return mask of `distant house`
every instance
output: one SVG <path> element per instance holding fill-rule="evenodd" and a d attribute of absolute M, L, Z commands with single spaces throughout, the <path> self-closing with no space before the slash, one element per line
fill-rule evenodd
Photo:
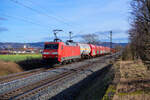
<path fill-rule="evenodd" d="M 10 48 L 0 49 L 0 54 L 37 54 L 42 53 L 43 50 L 40 48 L 33 48 L 26 45 L 25 45 L 21 48 Z"/>
<path fill-rule="evenodd" d="M 10 51 L 8 50 L 0 50 L 0 54 L 10 54 Z"/>

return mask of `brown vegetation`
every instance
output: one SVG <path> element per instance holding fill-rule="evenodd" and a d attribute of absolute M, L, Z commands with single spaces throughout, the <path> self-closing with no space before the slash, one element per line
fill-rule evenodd
<path fill-rule="evenodd" d="M 2 76 L 14 73 L 21 72 L 23 71 L 21 67 L 15 63 L 14 62 L 10 62 L 0 61 L 0 76 Z"/>
<path fill-rule="evenodd" d="M 132 46 L 128 45 L 124 48 L 124 51 L 122 53 L 122 60 L 126 60 L 124 61 L 129 60 L 133 60 L 134 58 L 133 54 L 132 53 L 131 47 Z"/>
<path fill-rule="evenodd" d="M 51 62 L 46 62 L 41 59 L 42 58 L 37 58 L 35 59 L 30 59 L 19 61 L 15 63 L 16 62 L 4 61 L 0 60 L 0 76 L 11 74 L 19 72 L 26 71 L 39 68 L 47 68 L 54 67 L 55 63 Z"/>
<path fill-rule="evenodd" d="M 132 14 L 131 23 L 132 28 L 129 31 L 130 38 L 131 44 L 132 56 L 133 54 L 134 58 L 141 58 L 143 61 L 148 67 L 149 69 L 150 65 L 150 0 L 132 0 L 131 5 L 132 9 L 132 13 L 130 14 Z"/>
<path fill-rule="evenodd" d="M 141 61 L 135 61 L 137 62 L 131 61 L 120 61 L 116 63 L 117 68 L 120 70 L 120 74 L 121 76 L 120 81 L 117 86 L 116 93 L 113 99 L 114 100 L 149 100 L 150 96 L 149 93 L 150 95 L 150 79 L 149 74 L 150 76 L 150 71 L 147 71 L 145 67 L 142 63 Z"/>
<path fill-rule="evenodd" d="M 91 44 L 97 44 L 101 41 L 99 41 L 99 36 L 96 34 L 87 34 L 82 36 L 83 40 L 83 42 Z"/>

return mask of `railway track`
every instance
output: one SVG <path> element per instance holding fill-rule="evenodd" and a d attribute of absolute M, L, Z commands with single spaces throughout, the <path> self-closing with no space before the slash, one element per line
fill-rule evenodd
<path fill-rule="evenodd" d="M 34 83 L 28 84 L 30 85 L 23 86 L 19 88 L 17 88 L 2 94 L 0 94 L 0 99 L 5 100 L 10 99 L 14 99 L 21 100 L 32 96 L 48 87 L 48 86 L 56 84 L 61 81 L 67 78 L 68 78 L 73 75 L 90 67 L 87 64 L 86 66 L 82 66 L 74 69 L 71 69 L 67 71 L 53 77 L 49 77 L 47 78 Z"/>
<path fill-rule="evenodd" d="M 62 66 L 66 66 L 64 65 L 53 65 L 56 67 L 52 67 L 48 69 L 43 68 L 35 69 L 28 71 L 17 73 L 6 76 L 0 77 L 0 84 L 6 83 L 11 81 L 23 78 L 36 74 L 38 74 L 38 73 L 48 70 L 46 71 L 50 70 L 55 69 Z M 69 64 L 68 63 L 68 65 L 69 65 Z"/>
<path fill-rule="evenodd" d="M 7 76 L 0 77 L 0 84 L 6 83 L 11 81 L 16 80 L 18 79 L 27 77 L 37 73 L 41 73 L 39 72 L 46 70 L 43 68 L 39 68 L 41 69 L 36 69 L 28 71 L 18 73 L 9 75 Z"/>
<path fill-rule="evenodd" d="M 40 92 L 43 91 L 49 87 L 58 83 L 60 83 L 60 81 L 62 81 L 76 74 L 89 68 L 93 63 L 91 62 L 89 63 L 76 68 L 68 69 L 65 71 L 56 75 L 52 76 L 50 76 L 48 75 L 43 78 L 40 78 L 40 79 L 30 83 L 30 82 L 23 85 L 21 85 L 18 87 L 16 87 L 0 93 L 0 100 L 6 100 L 11 99 L 20 100 L 28 98 L 30 98 L 34 95 L 35 95 Z M 1 78 L 0 79 L 1 80 L 3 81 L 1 82 L 0 83 L 4 83 L 4 85 L 7 81 L 8 83 L 14 80 L 22 78 L 28 78 L 30 76 L 34 76 L 34 74 L 43 73 L 48 73 L 48 70 L 51 71 L 53 69 L 57 69 L 59 67 L 65 66 L 66 65 L 62 65 L 60 66 L 60 65 L 53 68 L 47 69 L 49 70 L 43 69 L 39 69 L 30 71 L 23 73 L 13 74 L 15 75 L 10 76 L 11 78 L 9 79 L 9 76 Z M 110 57 L 108 56 L 104 57 L 101 57 L 101 59 L 106 58 L 106 59 Z M 89 60 L 85 61 L 88 62 L 88 61 Z M 103 63 L 102 61 L 101 63 Z M 68 65 L 70 65 L 69 63 Z"/>
<path fill-rule="evenodd" d="M 58 68 L 62 66 L 60 65 L 54 65 L 54 67 L 46 68 L 41 68 L 35 69 L 28 71 L 21 72 L 19 73 L 11 74 L 6 76 L 0 77 L 0 84 L 6 83 L 11 81 L 19 79 L 28 77 L 33 75 L 36 74 L 46 71 L 52 70 Z"/>

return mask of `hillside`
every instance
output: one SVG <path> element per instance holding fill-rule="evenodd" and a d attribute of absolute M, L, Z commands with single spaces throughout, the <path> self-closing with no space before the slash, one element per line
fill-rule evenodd
<path fill-rule="evenodd" d="M 44 46 L 44 42 L 28 43 L 19 43 L 9 42 L 5 42 L 7 43 L 0 42 L 0 49 L 9 48 L 21 48 L 25 45 L 30 46 L 28 47 L 39 48 L 43 48 Z M 127 44 L 128 43 L 112 43 L 112 46 L 113 48 L 118 45 L 125 47 Z M 110 46 L 110 42 L 104 42 L 98 45 L 107 46 L 109 47 Z"/>
<path fill-rule="evenodd" d="M 44 46 L 44 42 L 28 43 L 20 43 L 8 42 L 2 43 L 4 42 L 0 42 L 0 46 L 1 50 L 3 48 L 21 48 L 25 45 L 30 46 L 28 47 L 41 48 Z"/>

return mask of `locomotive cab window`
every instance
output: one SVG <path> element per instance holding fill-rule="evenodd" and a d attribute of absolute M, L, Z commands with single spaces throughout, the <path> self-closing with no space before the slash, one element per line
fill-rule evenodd
<path fill-rule="evenodd" d="M 58 49 L 58 44 L 46 44 L 44 48 L 45 49 Z"/>

